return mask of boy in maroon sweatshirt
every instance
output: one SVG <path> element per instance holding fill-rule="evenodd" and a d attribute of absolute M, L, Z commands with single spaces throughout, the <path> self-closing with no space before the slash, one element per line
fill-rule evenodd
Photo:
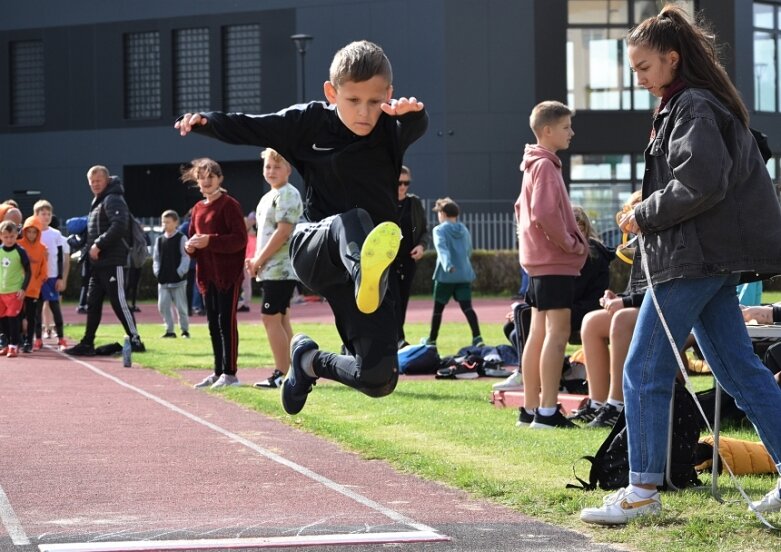
<path fill-rule="evenodd" d="M 574 134 L 571 122 L 572 112 L 567 106 L 555 101 L 544 101 L 533 108 L 530 118 L 530 125 L 537 139 L 537 144 L 526 146 L 520 170 L 524 172 L 521 193 L 515 204 L 516 218 L 519 222 L 519 261 L 530 277 L 527 299 L 532 308 L 530 331 L 522 356 L 522 371 L 524 387 L 524 406 L 520 409 L 519 425 L 527 425 L 536 429 L 576 426 L 562 415 L 557 403 L 564 353 L 569 336 L 575 277 L 579 275 L 589 250 L 588 243 L 579 231 L 561 172 L 561 162 L 555 152 L 568 148 Z"/>

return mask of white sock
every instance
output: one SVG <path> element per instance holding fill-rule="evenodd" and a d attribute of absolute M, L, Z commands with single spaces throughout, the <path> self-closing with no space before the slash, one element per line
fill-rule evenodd
<path fill-rule="evenodd" d="M 320 350 L 316 349 L 312 349 L 303 353 L 301 359 L 301 364 L 304 371 L 308 376 L 313 377 L 317 377 L 314 371 L 313 366 L 313 361 L 314 355 Z"/>
<path fill-rule="evenodd" d="M 597 410 L 603 406 L 604 404 L 603 402 L 594 400 L 595 399 L 589 399 L 590 405 L 593 409 Z"/>
<path fill-rule="evenodd" d="M 540 414 L 540 416 L 546 416 L 544 417 L 552 416 L 559 409 L 556 407 L 539 407 L 536 409 L 536 413 Z"/>
<path fill-rule="evenodd" d="M 608 399 L 607 404 L 609 404 L 614 407 L 615 407 L 618 412 L 619 412 L 623 411 L 624 407 L 624 403 L 615 399 L 609 398 Z"/>
<path fill-rule="evenodd" d="M 630 484 L 627 488 L 627 493 L 633 493 L 642 498 L 650 498 L 658 492 L 656 489 L 648 489 L 640 487 Z"/>

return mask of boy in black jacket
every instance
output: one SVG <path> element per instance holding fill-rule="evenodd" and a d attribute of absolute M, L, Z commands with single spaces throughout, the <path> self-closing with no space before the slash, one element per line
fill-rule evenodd
<path fill-rule="evenodd" d="M 273 148 L 286 158 L 305 179 L 304 214 L 309 223 L 297 226 L 291 241 L 291 258 L 295 272 L 303 284 L 327 299 L 335 316 L 335 324 L 349 356 L 320 351 L 317 344 L 306 335 L 296 335 L 291 342 L 291 367 L 282 388 L 282 404 L 289 415 L 300 412 L 318 376 L 336 380 L 376 398 L 392 393 L 398 380 L 396 315 L 394 309 L 397 292 L 392 284 L 388 296 L 388 269 L 397 254 L 401 236 L 397 223 L 397 183 L 405 150 L 426 131 L 427 119 L 423 104 L 412 97 L 392 100 L 392 68 L 382 49 L 369 41 L 351 42 L 335 54 L 324 89 L 327 101 L 292 106 L 275 114 L 260 115 L 228 114 L 216 112 L 183 115 L 174 125 L 183 137 L 192 130 L 227 142 Z"/>

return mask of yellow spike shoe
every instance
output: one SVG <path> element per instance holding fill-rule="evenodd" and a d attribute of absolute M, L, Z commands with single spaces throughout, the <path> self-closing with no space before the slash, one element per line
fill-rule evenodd
<path fill-rule="evenodd" d="M 379 308 L 387 289 L 387 270 L 396 257 L 402 237 L 399 226 L 391 222 L 383 222 L 378 225 L 368 234 L 361 248 L 360 265 L 360 270 L 356 284 L 356 303 L 359 310 L 366 314 L 371 314 Z"/>

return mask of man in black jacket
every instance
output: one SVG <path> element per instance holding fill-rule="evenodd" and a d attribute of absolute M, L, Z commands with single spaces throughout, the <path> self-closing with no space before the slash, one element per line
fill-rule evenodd
<path fill-rule="evenodd" d="M 87 292 L 87 322 L 84 336 L 78 344 L 64 351 L 68 354 L 78 356 L 90 356 L 95 354 L 94 341 L 96 332 L 101 320 L 103 303 L 107 293 L 116 316 L 130 338 L 133 352 L 145 352 L 145 347 L 138 333 L 133 314 L 125 300 L 125 277 L 124 268 L 127 263 L 129 236 L 130 213 L 123 195 L 124 191 L 118 177 L 110 176 L 107 167 L 98 165 L 90 168 L 87 174 L 89 185 L 94 195 L 88 219 L 87 236 L 82 255 L 88 255 L 92 269 Z"/>

